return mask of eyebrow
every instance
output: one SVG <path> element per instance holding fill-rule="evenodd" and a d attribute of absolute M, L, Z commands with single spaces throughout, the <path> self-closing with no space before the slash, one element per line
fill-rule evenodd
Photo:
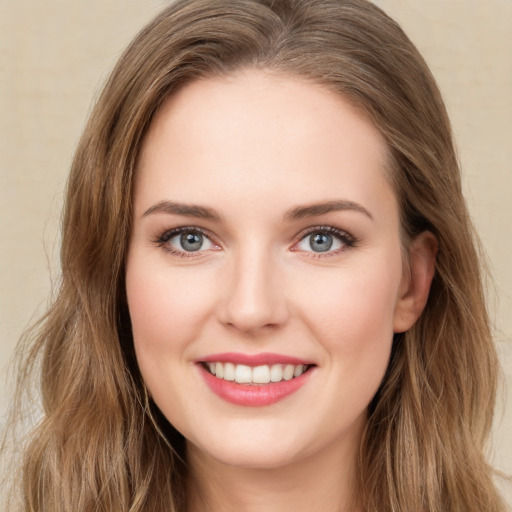
<path fill-rule="evenodd" d="M 345 211 L 355 211 L 363 214 L 373 220 L 373 217 L 369 211 L 361 205 L 352 201 L 346 200 L 335 200 L 326 202 L 302 206 L 298 206 L 288 211 L 283 218 L 286 220 L 297 220 L 305 218 L 318 216 L 332 212 Z"/>
<path fill-rule="evenodd" d="M 144 212 L 143 217 L 157 213 L 163 213 L 179 215 L 198 218 L 215 221 L 222 221 L 222 216 L 213 209 L 206 207 L 195 205 L 184 204 L 171 201 L 162 201 L 152 206 Z"/>
<path fill-rule="evenodd" d="M 287 221 L 299 220 L 305 218 L 318 216 L 332 212 L 345 211 L 355 211 L 363 214 L 373 220 L 373 217 L 369 211 L 361 205 L 352 201 L 344 200 L 336 200 L 295 207 L 285 213 L 284 220 Z M 180 203 L 164 200 L 152 206 L 145 211 L 143 217 L 153 214 L 158 213 L 172 214 L 204 219 L 218 222 L 222 221 L 222 216 L 214 209 L 197 205 Z"/>

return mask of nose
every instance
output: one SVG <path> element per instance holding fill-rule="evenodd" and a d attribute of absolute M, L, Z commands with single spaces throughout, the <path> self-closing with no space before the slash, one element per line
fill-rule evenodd
<path fill-rule="evenodd" d="M 246 248 L 245 252 L 234 257 L 228 270 L 229 274 L 224 284 L 224 293 L 218 312 L 218 319 L 225 325 L 244 333 L 254 334 L 264 329 L 274 329 L 285 324 L 289 316 L 289 310 L 280 269 L 270 251 Z"/>

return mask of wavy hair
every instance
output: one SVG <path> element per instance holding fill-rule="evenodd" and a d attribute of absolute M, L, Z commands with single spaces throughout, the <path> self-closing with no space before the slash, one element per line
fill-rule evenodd
<path fill-rule="evenodd" d="M 69 179 L 62 227 L 61 280 L 58 292 L 44 319 L 28 335 L 31 344 L 19 379 L 19 397 L 31 371 L 39 371 L 43 414 L 22 452 L 21 510 L 35 512 L 107 512 L 184 511 L 185 499 L 184 441 L 147 398 L 135 359 L 124 282 L 126 250 L 131 228 L 133 183 L 140 144 L 159 106 L 178 89 L 199 78 L 226 75 L 243 68 L 263 69 L 317 83 L 347 99 L 369 118 L 385 138 L 392 163 L 392 181 L 399 202 L 404 245 L 426 229 L 435 234 L 439 244 L 435 275 L 425 312 L 409 331 L 396 336 L 387 373 L 369 408 L 369 418 L 360 451 L 358 470 L 359 492 L 366 512 L 502 512 L 504 508 L 492 482 L 492 472 L 483 455 L 493 416 L 498 368 L 484 298 L 478 244 L 461 191 L 460 174 L 449 121 L 439 90 L 421 55 L 396 23 L 367 0 L 178 0 L 170 5 L 137 35 L 116 65 L 97 102 L 77 148 Z"/>

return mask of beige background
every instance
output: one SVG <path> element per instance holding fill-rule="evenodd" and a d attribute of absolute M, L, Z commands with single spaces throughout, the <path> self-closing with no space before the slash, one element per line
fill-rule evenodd
<path fill-rule="evenodd" d="M 0 378 L 0 390 L 7 389 L 4 385 L 7 365 L 19 336 L 28 323 L 44 310 L 52 279 L 58 276 L 58 226 L 63 188 L 72 154 L 92 101 L 121 51 L 135 33 L 166 2 L 154 0 L 0 0 Z M 398 20 L 426 58 L 439 82 L 451 115 L 463 165 L 467 198 L 490 260 L 496 288 L 491 301 L 496 327 L 496 339 L 503 364 L 508 397 L 503 392 L 496 420 L 493 455 L 497 467 L 512 473 L 512 91 L 512 0 L 379 0 L 378 4 Z M 9 393 L 0 391 L 0 415 L 5 410 Z"/>

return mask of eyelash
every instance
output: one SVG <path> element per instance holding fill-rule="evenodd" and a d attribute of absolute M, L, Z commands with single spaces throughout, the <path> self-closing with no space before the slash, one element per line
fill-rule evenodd
<path fill-rule="evenodd" d="M 296 244 L 313 234 L 319 233 L 320 234 L 328 234 L 333 236 L 344 244 L 342 248 L 330 251 L 324 253 L 320 252 L 306 251 L 310 253 L 310 258 L 317 259 L 321 259 L 337 255 L 346 250 L 355 247 L 359 241 L 357 238 L 346 231 L 331 226 L 321 225 L 308 228 L 300 233 L 296 238 Z"/>
<path fill-rule="evenodd" d="M 300 233 L 295 239 L 294 246 L 304 239 L 308 236 L 315 233 L 332 235 L 344 244 L 340 249 L 326 252 L 302 251 L 310 253 L 310 258 L 317 259 L 334 256 L 346 250 L 354 247 L 358 244 L 359 240 L 348 232 L 339 229 L 332 226 L 320 225 L 308 228 Z M 154 244 L 173 255 L 184 259 L 200 257 L 195 251 L 179 251 L 170 246 L 167 242 L 176 236 L 188 232 L 194 232 L 202 235 L 210 240 L 212 244 L 218 245 L 212 233 L 196 226 L 183 226 L 167 230 L 154 240 Z M 291 249 L 298 252 L 298 249 Z M 199 253 L 204 251 L 196 251 Z"/>
<path fill-rule="evenodd" d="M 216 244 L 213 234 L 206 230 L 195 226 L 181 226 L 183 227 L 174 228 L 164 232 L 153 242 L 159 247 L 173 255 L 185 259 L 199 257 L 195 252 L 179 251 L 175 249 L 167 243 L 174 237 L 183 233 L 190 232 L 199 233 L 211 241 L 215 246 Z"/>

